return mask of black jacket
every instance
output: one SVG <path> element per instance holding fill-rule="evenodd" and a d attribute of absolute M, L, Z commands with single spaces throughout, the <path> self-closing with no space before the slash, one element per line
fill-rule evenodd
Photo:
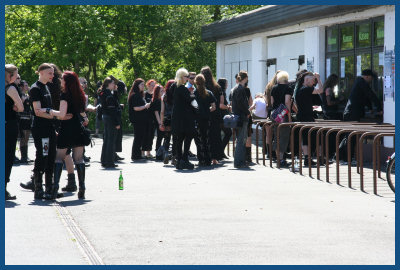
<path fill-rule="evenodd" d="M 345 121 L 360 121 L 361 118 L 365 116 L 365 106 L 370 105 L 370 102 L 374 103 L 378 111 L 382 111 L 381 103 L 376 95 L 372 90 L 367 82 L 361 77 L 357 77 L 357 78 L 350 93 L 350 95 L 343 114 Z"/>
<path fill-rule="evenodd" d="M 102 109 L 102 114 L 110 116 L 113 120 L 114 125 L 116 126 L 121 125 L 121 113 L 120 106 L 118 101 L 109 89 L 102 89 L 99 94 L 100 101 Z"/>
<path fill-rule="evenodd" d="M 248 115 L 250 115 L 248 100 L 245 89 L 242 85 L 238 84 L 231 90 L 232 102 L 232 110 L 233 114 L 238 115 L 239 115 L 241 120 L 244 121 L 246 120 Z"/>
<path fill-rule="evenodd" d="M 172 112 L 172 131 L 175 133 L 185 132 L 190 133 L 194 132 L 195 128 L 195 112 L 191 104 L 195 97 L 184 85 L 180 85 L 179 87 L 175 88 L 173 95 L 173 104 L 174 104 Z"/>

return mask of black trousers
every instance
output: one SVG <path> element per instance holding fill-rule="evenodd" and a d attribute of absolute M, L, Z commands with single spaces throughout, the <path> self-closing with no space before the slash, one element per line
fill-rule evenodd
<path fill-rule="evenodd" d="M 120 129 L 117 130 L 116 141 L 115 152 L 122 152 L 122 144 L 123 134 L 122 125 L 120 125 Z"/>
<path fill-rule="evenodd" d="M 153 142 L 155 134 L 156 127 L 154 123 L 153 119 L 147 121 L 149 122 L 144 125 L 144 126 L 146 133 L 145 137 L 143 141 L 142 148 L 143 151 L 150 151 L 152 150 Z"/>
<path fill-rule="evenodd" d="M 148 134 L 148 129 L 147 131 L 148 125 L 145 123 L 133 123 L 134 133 L 134 138 L 132 148 L 131 159 L 137 159 L 141 158 L 142 154 L 141 151 L 143 150 L 144 152 L 143 145 L 144 143 Z"/>
<path fill-rule="evenodd" d="M 229 142 L 232 135 L 232 129 L 228 128 L 222 128 L 222 130 L 224 134 L 223 138 L 222 139 L 222 151 L 224 151 Z"/>
<path fill-rule="evenodd" d="M 162 143 L 163 138 L 164 140 L 165 135 L 164 133 L 166 132 L 162 131 L 157 127 L 157 135 L 156 146 L 155 151 L 157 152 Z M 168 150 L 168 148 L 165 149 Z"/>
<path fill-rule="evenodd" d="M 188 161 L 189 152 L 190 148 L 191 141 L 193 138 L 193 133 L 189 132 L 179 132 L 173 135 L 176 136 L 176 152 L 177 160 L 183 160 Z M 181 148 L 184 147 L 184 149 Z"/>
<path fill-rule="evenodd" d="M 197 149 L 197 157 L 199 161 L 200 162 L 207 163 L 211 163 L 210 146 L 209 141 L 210 121 L 207 119 L 203 120 L 201 119 L 197 121 L 198 124 L 197 129 L 197 133 L 195 141 Z"/>
<path fill-rule="evenodd" d="M 18 133 L 18 125 L 17 120 L 10 120 L 12 121 L 7 121 L 5 125 L 5 171 L 6 183 L 10 182 L 10 176 L 14 160 Z"/>
<path fill-rule="evenodd" d="M 210 145 L 211 157 L 212 159 L 221 160 L 223 156 L 223 152 L 221 134 L 221 124 L 219 120 L 217 119 L 211 118 L 209 135 Z"/>
<path fill-rule="evenodd" d="M 114 164 L 115 160 L 115 151 L 117 135 L 118 130 L 117 130 L 114 122 L 111 116 L 103 114 L 104 131 L 103 136 L 103 143 L 101 155 L 101 163 L 104 165 L 109 165 Z"/>
<path fill-rule="evenodd" d="M 34 166 L 34 172 L 40 174 L 45 174 L 46 189 L 50 187 L 48 186 L 52 184 L 54 165 L 56 156 L 56 135 L 54 127 L 43 128 L 37 127 L 32 127 L 32 135 L 34 140 L 34 144 L 36 149 L 36 156 Z"/>

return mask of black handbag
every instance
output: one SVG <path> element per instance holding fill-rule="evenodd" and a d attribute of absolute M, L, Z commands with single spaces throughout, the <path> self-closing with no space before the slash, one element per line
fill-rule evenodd
<path fill-rule="evenodd" d="M 84 123 L 82 116 L 79 114 L 77 117 L 78 120 L 80 125 L 80 136 L 81 134 L 83 144 L 86 146 L 90 145 L 92 142 L 91 134 L 90 130 L 83 125 L 83 121 Z"/>

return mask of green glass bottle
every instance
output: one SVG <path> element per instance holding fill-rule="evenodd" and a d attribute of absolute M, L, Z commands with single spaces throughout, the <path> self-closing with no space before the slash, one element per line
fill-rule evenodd
<path fill-rule="evenodd" d="M 119 182 L 119 190 L 123 190 L 124 188 L 123 184 L 124 180 L 123 181 L 122 171 L 120 171 Z"/>

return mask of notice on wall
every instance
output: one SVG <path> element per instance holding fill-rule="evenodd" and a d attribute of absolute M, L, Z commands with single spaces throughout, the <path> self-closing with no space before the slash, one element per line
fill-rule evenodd
<path fill-rule="evenodd" d="M 331 73 L 331 59 L 327 58 L 329 59 L 326 59 L 326 77 L 328 77 Z"/>
<path fill-rule="evenodd" d="M 307 59 L 307 70 L 310 72 L 314 72 L 314 58 L 310 59 Z"/>
<path fill-rule="evenodd" d="M 340 65 L 341 69 L 340 67 L 341 72 L 339 73 L 341 73 L 340 77 L 343 78 L 345 78 L 345 57 L 341 57 Z"/>
<path fill-rule="evenodd" d="M 384 65 L 384 54 L 385 53 L 381 52 L 379 54 L 379 65 L 382 66 Z"/>
<path fill-rule="evenodd" d="M 386 101 L 391 100 L 395 101 L 395 89 L 394 85 L 395 79 L 395 54 L 393 50 L 386 50 L 384 54 L 384 100 Z"/>
<path fill-rule="evenodd" d="M 357 61 L 356 65 L 357 69 L 357 75 L 355 76 L 361 76 L 361 55 L 357 55 Z"/>

